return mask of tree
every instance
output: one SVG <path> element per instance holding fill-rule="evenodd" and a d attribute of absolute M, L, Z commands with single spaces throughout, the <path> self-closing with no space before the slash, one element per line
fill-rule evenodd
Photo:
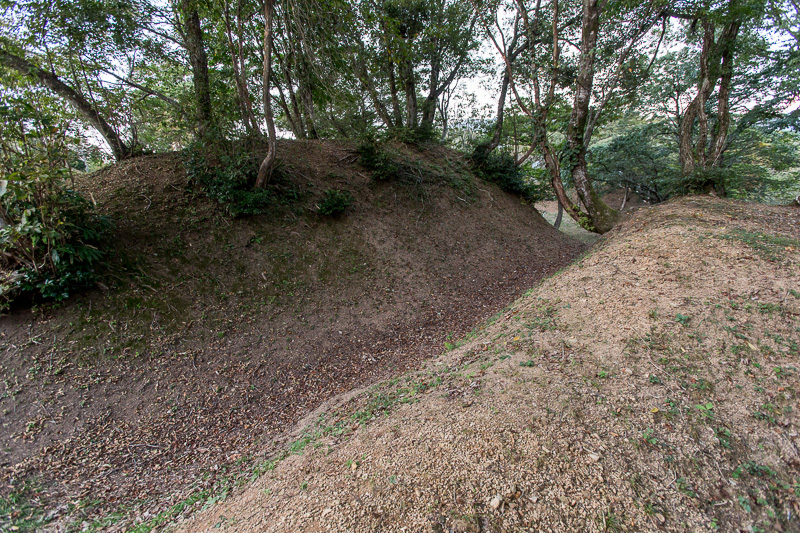
<path fill-rule="evenodd" d="M 677 146 L 684 190 L 712 191 L 725 196 L 728 182 L 735 177 L 730 170 L 732 164 L 726 160 L 728 151 L 746 138 L 752 140 L 758 137 L 746 131 L 754 127 L 767 131 L 791 126 L 797 123 L 797 113 L 785 113 L 785 107 L 799 95 L 796 74 L 797 54 L 790 46 L 775 46 L 776 36 L 779 40 L 782 36 L 764 15 L 764 2 L 739 0 L 715 4 L 701 3 L 684 5 L 684 11 L 670 14 L 682 23 L 672 40 L 690 45 L 665 54 L 656 61 L 652 82 L 644 90 L 644 108 L 666 118 Z"/>
<path fill-rule="evenodd" d="M 121 113 L 127 107 L 122 101 L 122 93 L 111 94 L 98 79 L 99 72 L 112 70 L 112 57 L 118 54 L 123 55 L 136 44 L 137 28 L 146 11 L 133 2 L 108 2 L 102 1 L 53 4 L 39 0 L 21 0 L 6 3 L 4 7 L 4 24 L 0 25 L 0 45 L 3 66 L 27 77 L 67 101 L 86 122 L 104 138 L 116 160 L 128 157 L 137 150 L 135 136 L 129 131 L 128 140 L 123 140 Z"/>
<path fill-rule="evenodd" d="M 471 67 L 469 54 L 479 46 L 474 31 L 477 16 L 469 2 L 462 0 L 383 0 L 379 2 L 358 1 L 363 35 L 354 36 L 356 56 L 356 70 L 361 86 L 370 99 L 374 109 L 386 127 L 391 130 L 406 130 L 431 135 L 440 97 L 450 88 L 454 81 Z"/>
<path fill-rule="evenodd" d="M 590 169 L 595 181 L 611 188 L 622 188 L 633 191 L 643 200 L 652 204 L 662 202 L 678 191 L 680 178 L 676 146 L 670 135 L 664 135 L 669 128 L 664 122 L 657 122 L 632 115 L 613 122 L 602 130 L 603 139 L 598 139 L 592 148 L 590 162 Z"/>
<path fill-rule="evenodd" d="M 235 18 L 236 42 L 234 42 L 234 32 L 231 12 L 228 0 L 223 0 L 222 4 L 225 35 L 230 54 L 233 76 L 235 81 L 241 114 L 241 119 L 248 134 L 261 137 L 261 131 L 253 107 L 249 89 L 248 65 L 245 56 L 245 21 L 246 15 L 245 11 L 244 0 L 237 0 Z"/>
<path fill-rule="evenodd" d="M 93 127 L 103 136 L 116 160 L 122 160 L 132 155 L 132 148 L 123 141 L 115 129 L 111 126 L 94 105 L 87 100 L 81 93 L 65 83 L 54 73 L 41 68 L 24 58 L 12 53 L 5 49 L 0 48 L 0 65 L 12 69 L 49 89 L 70 103 L 87 121 Z"/>
<path fill-rule="evenodd" d="M 267 125 L 267 153 L 260 165 L 255 185 L 256 190 L 263 188 L 269 180 L 276 157 L 276 133 L 272 109 L 270 89 L 272 72 L 273 26 L 274 4 L 273 0 L 265 0 L 264 7 L 265 26 L 264 33 L 263 86 L 263 97 L 264 113 Z"/>
<path fill-rule="evenodd" d="M 181 22 L 176 28 L 181 35 L 183 44 L 187 52 L 192 72 L 192 77 L 195 95 L 195 114 L 198 133 L 201 138 L 206 136 L 214 125 L 212 106 L 208 61 L 204 41 L 203 31 L 198 10 L 197 0 L 181 0 L 178 10 Z"/>
<path fill-rule="evenodd" d="M 685 111 L 680 122 L 680 163 L 683 176 L 689 177 L 696 173 L 719 168 L 721 163 L 731 119 L 729 97 L 734 68 L 736 40 L 743 21 L 743 13 L 739 10 L 736 2 L 732 1 L 722 13 L 703 15 L 701 22 L 703 31 L 701 51 L 699 57 L 699 73 L 696 95 Z M 707 109 L 708 101 L 718 82 L 716 127 L 710 133 Z M 718 26 L 722 27 L 721 31 L 717 31 Z"/>
<path fill-rule="evenodd" d="M 624 73 L 639 67 L 635 47 L 663 15 L 661 3 L 651 3 L 639 6 L 615 5 L 610 10 L 606 0 L 583 0 L 580 5 L 552 0 L 549 4 L 537 1 L 532 7 L 522 0 L 516 0 L 515 8 L 529 44 L 525 50 L 526 65 L 523 69 L 513 63 L 504 39 L 491 38 L 504 60 L 513 93 L 520 107 L 530 118 L 534 126 L 536 144 L 542 156 L 558 200 L 570 216 L 586 228 L 602 233 L 611 229 L 618 219 L 618 213 L 605 204 L 595 190 L 588 168 L 587 156 L 593 133 L 606 107 L 615 95 Z M 562 154 L 556 152 L 548 122 L 550 113 L 557 103 L 559 90 L 568 92 L 572 97 L 570 117 L 564 134 L 565 141 Z M 564 190 L 561 174 L 562 169 L 570 174 L 582 207 L 572 202 Z M 562 53 L 562 42 L 577 49 L 576 55 L 567 56 Z M 534 98 L 525 100 L 517 86 L 530 88 Z M 580 25 L 562 25 L 561 20 L 572 20 L 577 15 Z"/>

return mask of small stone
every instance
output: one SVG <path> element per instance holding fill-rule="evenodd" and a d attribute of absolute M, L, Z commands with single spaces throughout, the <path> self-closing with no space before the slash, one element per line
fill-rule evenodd
<path fill-rule="evenodd" d="M 600 455 L 596 453 L 590 452 L 588 455 L 589 459 L 593 462 L 598 462 L 600 459 Z"/>
<path fill-rule="evenodd" d="M 502 502 L 501 496 L 497 495 L 490 500 L 490 506 L 495 510 L 499 508 Z"/>
<path fill-rule="evenodd" d="M 660 513 L 657 513 L 654 515 L 660 524 L 664 524 L 666 520 L 664 516 Z"/>
<path fill-rule="evenodd" d="M 322 511 L 321 516 L 324 517 L 331 513 L 332 511 L 332 509 L 331 508 L 327 508 Z"/>
<path fill-rule="evenodd" d="M 351 470 L 354 471 L 356 470 L 358 465 L 357 464 L 356 462 L 352 462 L 351 465 Z"/>

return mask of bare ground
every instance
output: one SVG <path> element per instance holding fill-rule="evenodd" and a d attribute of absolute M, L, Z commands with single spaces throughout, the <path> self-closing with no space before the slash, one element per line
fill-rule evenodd
<path fill-rule="evenodd" d="M 0 319 L 0 370 L 3 376 L 0 466 L 0 528 L 75 530 L 137 527 L 146 531 L 218 499 L 250 476 L 268 449 L 279 447 L 286 431 L 328 398 L 414 368 L 546 275 L 570 262 L 585 246 L 553 230 L 531 206 L 471 177 L 457 154 L 438 148 L 405 154 L 420 163 L 420 178 L 413 182 L 376 182 L 356 162 L 349 143 L 282 143 L 283 170 L 271 186 L 280 200 L 271 214 L 233 220 L 187 185 L 180 156 L 169 154 L 138 158 L 85 178 L 79 184 L 115 222 L 113 263 L 100 288 L 61 304 L 19 309 Z M 326 188 L 348 188 L 356 200 L 344 217 L 335 220 L 315 214 L 316 203 Z"/>
<path fill-rule="evenodd" d="M 638 212 L 574 264 L 543 282 L 466 337 L 462 343 L 419 369 L 327 405 L 297 426 L 292 442 L 267 450 L 249 485 L 180 526 L 181 531 L 705 531 L 800 531 L 800 489 L 800 212 L 797 208 L 770 207 L 695 196 Z"/>

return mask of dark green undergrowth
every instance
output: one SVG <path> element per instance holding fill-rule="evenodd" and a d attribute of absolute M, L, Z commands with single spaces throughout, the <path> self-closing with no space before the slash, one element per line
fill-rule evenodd
<path fill-rule="evenodd" d="M 71 294 L 96 282 L 96 268 L 107 258 L 104 250 L 105 238 L 111 225 L 110 220 L 96 213 L 93 204 L 72 189 L 73 171 L 68 148 L 75 143 L 65 132 L 66 126 L 37 112 L 28 103 L 12 100 L 0 102 L 0 189 L 0 300 L 0 311 L 18 300 L 64 300 Z"/>
<path fill-rule="evenodd" d="M 372 172 L 373 179 L 377 181 L 421 181 L 422 175 L 418 166 L 412 162 L 403 160 L 398 154 L 391 153 L 385 144 L 375 141 L 365 141 L 358 146 L 359 163 Z"/>
<path fill-rule="evenodd" d="M 223 140 L 208 140 L 194 142 L 184 153 L 184 161 L 188 183 L 198 186 L 207 196 L 221 205 L 230 216 L 237 217 L 271 213 L 279 206 L 291 203 L 299 199 L 301 194 L 294 186 L 282 187 L 274 186 L 275 183 L 291 183 L 291 177 L 280 160 L 276 161 L 270 180 L 271 185 L 263 189 L 254 188 L 260 162 L 249 143 Z"/>
<path fill-rule="evenodd" d="M 366 140 L 359 145 L 356 151 L 359 156 L 359 164 L 371 171 L 373 180 L 380 182 L 391 182 L 419 187 L 424 184 L 443 184 L 449 186 L 471 199 L 476 192 L 475 179 L 468 167 L 458 155 L 434 144 L 404 144 L 405 150 L 389 143 L 375 140 Z M 415 150 L 415 154 L 409 154 L 408 150 Z"/>
<path fill-rule="evenodd" d="M 498 185 L 502 190 L 533 202 L 543 199 L 547 196 L 547 183 L 538 176 L 532 175 L 538 173 L 533 169 L 527 169 L 516 164 L 514 157 L 510 154 L 494 151 L 489 153 L 477 149 L 470 155 L 473 171 L 477 176 L 486 181 Z"/>
<path fill-rule="evenodd" d="M 334 217 L 340 215 L 353 203 L 354 199 L 351 193 L 346 190 L 332 189 L 328 189 L 323 193 L 323 197 L 317 205 L 317 212 L 322 215 Z"/>

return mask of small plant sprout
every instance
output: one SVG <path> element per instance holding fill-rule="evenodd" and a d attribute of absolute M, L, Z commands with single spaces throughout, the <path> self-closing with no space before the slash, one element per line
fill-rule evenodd
<path fill-rule="evenodd" d="M 714 416 L 713 411 L 714 407 L 713 403 L 709 402 L 704 404 L 699 404 L 695 406 L 703 417 L 713 420 Z"/>

